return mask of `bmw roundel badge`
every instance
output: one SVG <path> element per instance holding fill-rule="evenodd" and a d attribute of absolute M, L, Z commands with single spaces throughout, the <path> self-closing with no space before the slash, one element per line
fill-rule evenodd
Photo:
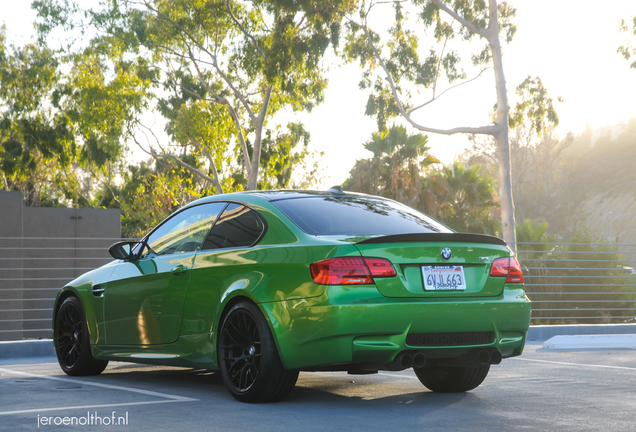
<path fill-rule="evenodd" d="M 441 252 L 441 255 L 444 260 L 447 260 L 451 258 L 452 253 L 450 248 L 446 247 L 447 248 L 443 248 Z"/>

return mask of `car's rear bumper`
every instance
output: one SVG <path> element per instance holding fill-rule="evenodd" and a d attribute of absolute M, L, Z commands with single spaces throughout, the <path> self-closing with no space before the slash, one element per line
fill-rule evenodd
<path fill-rule="evenodd" d="M 284 366 L 289 369 L 303 369 L 356 362 L 390 363 L 400 352 L 410 350 L 422 351 L 429 359 L 459 357 L 478 347 L 497 348 L 504 357 L 521 355 L 530 321 L 531 305 L 521 285 L 508 285 L 500 296 L 493 297 L 418 299 L 401 299 L 382 297 L 374 287 L 368 286 L 347 287 L 335 286 L 329 287 L 322 296 L 308 299 L 261 303 L 261 306 L 271 324 Z M 466 332 L 493 332 L 493 338 L 489 343 L 474 345 L 428 346 L 409 346 L 406 342 L 408 333 L 462 333 Z"/>

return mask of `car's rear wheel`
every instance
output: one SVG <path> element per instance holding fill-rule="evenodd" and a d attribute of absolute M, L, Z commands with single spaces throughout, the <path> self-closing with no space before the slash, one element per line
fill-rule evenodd
<path fill-rule="evenodd" d="M 93 375 L 99 374 L 108 366 L 108 361 L 98 360 L 94 359 L 90 350 L 90 343 L 85 314 L 81 303 L 77 297 L 72 296 L 65 299 L 57 311 L 56 315 L 54 333 L 54 345 L 59 364 L 65 373 L 72 376 Z"/>
<path fill-rule="evenodd" d="M 484 365 L 476 367 L 434 367 L 414 368 L 415 373 L 423 385 L 432 391 L 437 392 L 448 393 L 465 392 L 473 389 L 479 386 L 485 379 L 490 369 L 490 365 Z"/>
<path fill-rule="evenodd" d="M 294 388 L 298 375 L 298 371 L 288 371 L 283 368 L 273 337 L 265 319 L 257 306 L 249 302 L 241 302 L 232 307 L 224 319 L 219 336 L 219 365 L 223 380 L 231 395 L 241 402 L 266 402 L 280 400 L 287 396 Z"/>

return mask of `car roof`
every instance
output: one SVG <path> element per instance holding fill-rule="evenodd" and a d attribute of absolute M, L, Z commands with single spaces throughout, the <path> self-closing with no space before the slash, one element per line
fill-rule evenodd
<path fill-rule="evenodd" d="M 213 195 L 201 198 L 189 204 L 188 206 L 200 204 L 208 202 L 223 201 L 244 201 L 249 197 L 255 197 L 263 199 L 269 202 L 291 199 L 325 196 L 335 196 L 344 198 L 349 197 L 362 197 L 372 199 L 376 199 L 387 200 L 383 198 L 371 195 L 348 192 L 340 192 L 308 190 L 254 190 L 248 191 L 230 193 Z"/>

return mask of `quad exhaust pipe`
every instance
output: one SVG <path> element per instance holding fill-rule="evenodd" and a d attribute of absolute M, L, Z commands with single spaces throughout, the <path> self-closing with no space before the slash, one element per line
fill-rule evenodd
<path fill-rule="evenodd" d="M 410 368 L 423 368 L 427 363 L 427 359 L 423 352 L 415 351 L 405 351 L 398 354 L 392 362 L 387 364 L 370 363 L 357 365 L 360 371 L 375 371 L 379 370 L 400 371 Z M 482 349 L 473 351 L 462 357 L 451 359 L 432 359 L 433 364 L 437 364 L 474 367 L 482 365 L 493 365 L 500 364 L 502 360 L 502 354 L 496 349 Z"/>
<path fill-rule="evenodd" d="M 425 366 L 426 362 L 426 357 L 420 351 L 413 356 L 413 366 L 417 368 L 421 368 Z"/>
<path fill-rule="evenodd" d="M 476 351 L 469 354 L 465 357 L 467 363 L 482 365 L 494 364 L 496 365 L 501 363 L 502 359 L 501 353 L 497 350 L 491 350 L 481 349 L 483 350 Z"/>
<path fill-rule="evenodd" d="M 385 366 L 386 370 L 399 371 L 407 369 L 411 367 L 420 368 L 424 367 L 426 363 L 426 358 L 424 354 L 420 352 L 403 352 L 398 354 L 394 360 L 390 363 Z"/>

